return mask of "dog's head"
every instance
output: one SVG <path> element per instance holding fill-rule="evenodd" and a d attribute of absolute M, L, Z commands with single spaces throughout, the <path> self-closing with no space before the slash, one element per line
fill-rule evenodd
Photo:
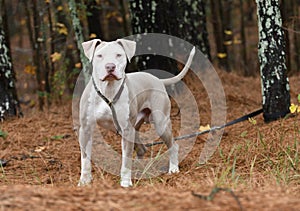
<path fill-rule="evenodd" d="M 134 56 L 136 48 L 136 42 L 128 40 L 123 39 L 119 39 L 115 41 L 111 42 L 104 42 L 99 39 L 93 39 L 93 40 L 82 43 L 83 48 L 86 56 L 93 65 L 93 76 L 98 79 L 102 81 L 109 80 L 109 81 L 114 80 L 119 80 L 124 77 L 125 73 L 126 63 L 127 65 L 127 59 L 130 61 L 133 56 Z"/>

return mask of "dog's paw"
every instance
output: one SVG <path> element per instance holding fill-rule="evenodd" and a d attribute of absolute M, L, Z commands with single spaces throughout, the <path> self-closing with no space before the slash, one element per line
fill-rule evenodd
<path fill-rule="evenodd" d="M 169 173 L 170 174 L 179 173 L 180 171 L 179 172 L 179 167 L 177 165 L 174 165 L 170 166 L 168 174 Z"/>
<path fill-rule="evenodd" d="M 120 183 L 121 186 L 125 188 L 127 188 L 133 186 L 132 181 L 130 180 L 122 180 Z"/>
<path fill-rule="evenodd" d="M 86 186 L 91 184 L 92 182 L 92 176 L 90 175 L 84 175 L 86 176 L 81 176 L 80 180 L 79 181 L 78 186 Z"/>

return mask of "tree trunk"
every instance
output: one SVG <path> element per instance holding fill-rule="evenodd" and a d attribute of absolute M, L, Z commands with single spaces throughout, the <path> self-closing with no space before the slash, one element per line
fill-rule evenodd
<path fill-rule="evenodd" d="M 175 1 L 173 0 L 157 0 L 145 1 L 140 0 L 136 1 L 130 1 L 131 17 L 132 28 L 133 34 L 152 33 L 162 33 L 177 37 L 185 40 L 196 46 L 210 59 L 210 51 L 206 25 L 205 0 L 196 1 L 180 0 Z M 170 59 L 159 56 L 140 56 L 138 64 L 141 70 L 144 69 L 162 69 L 176 75 L 178 71 L 177 63 Z M 164 46 L 168 49 L 170 49 L 170 54 L 174 54 L 177 52 L 172 52 L 172 47 L 165 43 L 158 43 L 158 45 Z"/>
<path fill-rule="evenodd" d="M 260 68 L 262 85 L 262 89 L 264 120 L 267 122 L 275 120 L 284 117 L 289 111 L 290 102 L 289 83 L 287 76 L 286 58 L 285 47 L 284 32 L 282 28 L 282 23 L 278 0 L 256 0 L 257 7 L 259 34 L 258 57 L 259 55 Z"/>
<path fill-rule="evenodd" d="M 91 73 L 90 71 L 91 71 L 89 60 L 85 57 L 83 49 L 82 44 L 84 41 L 83 31 L 81 25 L 80 20 L 77 13 L 77 5 L 75 1 L 76 0 L 69 0 L 68 3 L 71 15 L 71 18 L 73 26 L 77 43 L 77 48 L 79 49 L 80 53 L 80 59 L 82 64 L 84 77 L 85 83 L 86 84 L 88 83 L 89 77 Z"/>
<path fill-rule="evenodd" d="M 164 1 L 160 0 L 155 0 L 147 1 L 140 0 L 136 1 L 130 1 L 131 17 L 131 21 L 133 34 L 154 33 L 162 33 L 171 35 L 176 36 L 171 33 L 172 28 L 172 24 L 176 19 L 174 9 L 174 1 L 168 0 Z M 157 69 L 161 69 L 171 73 L 175 75 L 178 73 L 177 63 L 175 61 L 168 58 L 157 55 L 146 55 L 144 56 L 139 56 L 138 64 L 139 70 Z M 166 43 L 159 43 L 158 39 L 158 45 L 166 45 Z M 142 47 L 147 48 L 147 45 Z M 170 47 L 170 51 L 172 50 Z"/>
<path fill-rule="evenodd" d="M 294 15 L 295 19 L 294 26 L 294 31 L 299 33 L 294 33 L 294 50 L 295 48 L 294 52 L 295 56 L 294 57 L 296 65 L 296 71 L 299 72 L 300 72 L 300 33 L 299 35 L 300 29 L 300 15 L 299 11 L 300 3 L 299 1 L 295 1 L 294 3 L 293 1 Z"/>
<path fill-rule="evenodd" d="M 34 39 L 34 43 L 33 47 L 34 51 L 34 61 L 36 68 L 36 77 L 38 84 L 38 89 L 39 109 L 43 110 L 44 107 L 46 94 L 45 91 L 44 71 L 43 60 L 41 57 L 42 53 L 43 55 L 42 48 L 42 42 L 43 42 L 41 34 L 41 22 L 42 22 L 38 6 L 38 1 L 36 0 L 32 0 L 32 11 L 33 19 Z"/>
<path fill-rule="evenodd" d="M 102 39 L 103 35 L 100 20 L 100 11 L 98 7 L 97 2 L 94 0 L 88 0 L 87 3 L 87 11 L 89 11 L 89 14 L 87 14 L 87 18 L 89 31 L 90 35 L 93 34 L 95 34 L 97 38 Z"/>
<path fill-rule="evenodd" d="M 219 0 L 210 0 L 212 17 L 213 18 L 212 23 L 213 21 L 213 30 L 216 46 L 217 50 L 218 64 L 219 67 L 229 72 L 230 70 L 228 60 L 228 55 L 226 46 L 224 44 L 225 39 L 224 38 L 224 27 L 222 23 L 221 6 L 221 1 Z"/>
<path fill-rule="evenodd" d="M 284 28 L 283 27 L 285 38 L 286 43 L 285 47 L 286 57 L 286 61 L 287 71 L 290 72 L 291 70 L 292 65 L 291 64 L 291 58 L 290 45 L 289 34 L 288 25 L 289 19 L 293 16 L 292 1 L 288 1 L 290 0 L 286 1 L 283 1 L 281 4 L 281 11 L 283 24 Z"/>
<path fill-rule="evenodd" d="M 124 33 L 127 37 L 130 33 L 129 30 L 130 32 L 130 24 L 127 17 L 128 12 L 128 8 L 126 6 L 125 0 L 119 0 L 120 9 L 121 15 L 122 13 L 123 24 L 122 24 L 124 32 Z"/>
<path fill-rule="evenodd" d="M 206 23 L 206 0 L 191 1 L 189 0 L 177 0 L 177 10 L 180 10 L 180 13 L 176 13 L 177 15 L 177 24 L 179 33 L 179 37 L 189 42 L 194 45 L 211 61 L 210 48 L 208 37 L 208 33 Z"/>
<path fill-rule="evenodd" d="M 47 43 L 47 37 L 51 32 L 51 27 L 49 22 L 45 22 L 46 18 L 47 17 L 49 21 L 49 17 L 48 13 L 50 9 L 50 4 L 45 2 L 46 1 L 39 1 L 38 4 L 38 8 L 46 8 L 47 13 L 46 13 L 40 17 L 41 35 L 42 39 L 41 40 L 41 46 L 43 58 L 42 62 L 44 71 L 43 72 L 43 81 L 41 81 L 45 84 L 44 86 L 47 102 L 48 108 L 51 104 L 51 100 L 50 96 L 51 92 L 51 86 L 49 78 L 50 76 L 50 72 L 52 68 L 52 63 L 51 63 L 48 51 L 51 52 L 51 43 L 49 46 Z M 50 31 L 48 33 L 47 29 L 48 30 Z"/>
<path fill-rule="evenodd" d="M 37 0 L 26 1 L 24 0 L 21 2 L 24 4 L 27 21 L 26 22 L 29 35 L 30 42 L 32 50 L 33 64 L 36 70 L 35 73 L 38 88 L 38 94 L 39 110 L 43 110 L 44 105 L 45 93 L 45 84 L 43 72 L 44 71 L 43 64 L 43 59 L 41 58 L 42 50 L 42 45 L 41 43 L 42 39 L 40 35 L 41 25 L 41 19 L 39 11 L 38 13 Z"/>
<path fill-rule="evenodd" d="M 13 69 L 12 62 L 9 51 L 9 47 L 7 43 L 4 31 L 2 27 L 4 25 L 2 19 L 3 11 L 0 11 L 0 119 L 1 121 L 10 116 L 22 115 L 19 104 L 16 91 L 15 84 L 15 74 Z M 5 9 L 3 0 L 0 0 L 0 6 L 1 10 Z"/>
<path fill-rule="evenodd" d="M 241 38 L 242 43 L 241 44 L 240 53 L 242 56 L 242 61 L 244 72 L 244 76 L 247 76 L 254 75 L 252 70 L 251 72 L 249 66 L 248 68 L 247 53 L 247 45 L 245 23 L 245 19 L 244 4 L 244 0 L 240 0 L 240 10 L 241 20 L 240 24 Z"/>

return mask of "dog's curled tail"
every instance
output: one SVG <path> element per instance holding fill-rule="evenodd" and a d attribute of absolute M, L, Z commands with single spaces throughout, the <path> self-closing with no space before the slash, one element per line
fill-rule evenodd
<path fill-rule="evenodd" d="M 181 72 L 177 75 L 171 78 L 164 79 L 160 79 L 164 84 L 166 86 L 177 83 L 178 82 L 185 76 L 189 69 L 192 62 L 193 58 L 195 54 L 195 47 L 193 47 L 193 49 L 191 51 L 188 59 L 187 62 Z"/>

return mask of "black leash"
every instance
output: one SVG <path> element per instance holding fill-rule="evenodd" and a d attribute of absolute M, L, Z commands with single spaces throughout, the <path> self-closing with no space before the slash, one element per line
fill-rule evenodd
<path fill-rule="evenodd" d="M 249 119 L 250 118 L 254 117 L 262 113 L 263 111 L 263 109 L 259 109 L 249 114 L 243 116 L 237 119 L 231 121 L 227 123 L 220 126 L 215 126 L 207 130 L 202 131 L 193 133 L 192 134 L 188 134 L 181 136 L 175 137 L 174 140 L 175 141 L 189 138 L 204 134 L 227 127 Z M 156 142 L 145 144 L 146 147 L 150 147 L 155 145 L 159 145 L 165 143 L 162 141 L 158 141 L 160 142 Z"/>
<path fill-rule="evenodd" d="M 114 107 L 114 103 L 118 100 L 121 95 L 122 92 L 124 88 L 124 84 L 126 79 L 126 77 L 124 78 L 119 90 L 114 97 L 112 101 L 111 101 L 101 93 L 101 92 L 98 88 L 96 84 L 93 76 L 92 75 L 92 80 L 94 88 L 98 95 L 107 103 L 110 108 L 112 112 L 113 122 L 115 126 L 117 135 L 121 135 L 122 133 L 122 131 L 120 126 L 117 120 L 117 116 Z"/>

